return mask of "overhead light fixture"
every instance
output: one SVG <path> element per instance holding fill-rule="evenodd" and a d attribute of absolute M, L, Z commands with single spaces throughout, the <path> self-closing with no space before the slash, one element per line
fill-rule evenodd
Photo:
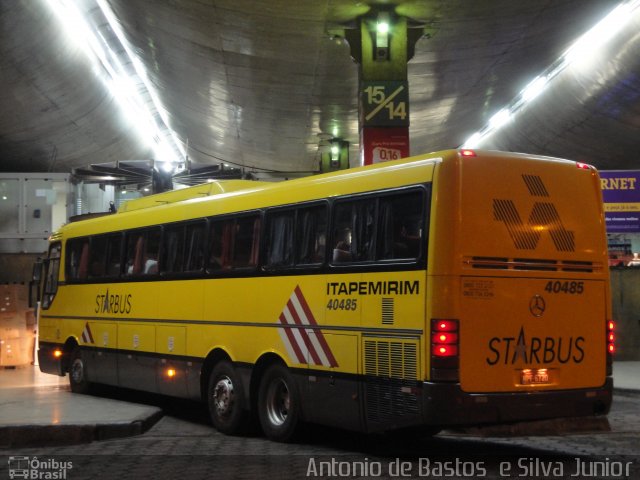
<path fill-rule="evenodd" d="M 482 136 L 479 132 L 476 132 L 464 142 L 461 146 L 461 148 L 466 149 L 476 148 L 483 137 Z"/>
<path fill-rule="evenodd" d="M 389 33 L 389 29 L 388 14 L 386 14 L 386 18 L 382 16 L 384 14 L 380 14 L 378 18 L 377 24 L 376 27 L 377 33 L 384 35 L 388 34 Z"/>
<path fill-rule="evenodd" d="M 621 4 L 582 36 L 567 49 L 563 56 L 565 60 L 568 64 L 576 64 L 584 66 L 594 59 L 599 49 L 622 29 L 630 19 L 632 11 L 640 5 L 640 1 L 633 1 Z"/>
<path fill-rule="evenodd" d="M 490 118 L 489 123 L 490 128 L 495 129 L 499 128 L 508 123 L 511 118 L 511 113 L 506 107 L 498 112 Z"/>
<path fill-rule="evenodd" d="M 557 76 L 569 66 L 575 66 L 583 69 L 587 66 L 593 64 L 593 60 L 599 58 L 598 54 L 603 46 L 628 24 L 631 19 L 640 14 L 640 0 L 630 0 L 619 5 L 592 28 L 579 38 L 566 50 L 564 54 L 540 75 L 533 79 L 510 104 L 496 113 L 482 129 L 471 135 L 459 148 L 477 148 L 489 135 L 505 125 L 523 108 L 542 93 Z"/>
<path fill-rule="evenodd" d="M 142 63 L 137 57 L 130 46 L 111 8 L 106 0 L 93 0 L 86 2 L 98 6 L 86 5 L 85 9 L 91 17 L 102 13 L 101 19 L 89 22 L 73 0 L 43 0 L 48 4 L 68 35 L 92 62 L 94 70 L 103 81 L 122 110 L 123 114 L 131 123 L 145 146 L 151 147 L 157 160 L 177 162 L 186 155 L 183 145 L 169 125 L 167 113 L 149 79 Z M 111 29 L 98 31 L 90 25 L 105 25 L 104 18 Z"/>
<path fill-rule="evenodd" d="M 531 101 L 535 98 L 541 93 L 545 90 L 547 83 L 547 77 L 543 75 L 537 77 L 527 85 L 521 94 L 523 101 L 527 102 Z"/>
<path fill-rule="evenodd" d="M 389 44 L 390 22 L 391 20 L 389 11 L 382 11 L 378 13 L 376 21 L 375 40 L 374 59 L 378 61 L 384 61 L 389 59 Z"/>
<path fill-rule="evenodd" d="M 174 169 L 174 164 L 170 162 L 164 162 L 161 167 L 163 171 L 167 172 L 168 173 L 172 172 Z"/>

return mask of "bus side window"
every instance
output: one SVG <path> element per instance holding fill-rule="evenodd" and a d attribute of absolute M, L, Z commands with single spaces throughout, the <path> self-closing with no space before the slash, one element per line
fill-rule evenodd
<path fill-rule="evenodd" d="M 257 266 L 258 260 L 259 247 L 260 217 L 256 215 L 240 217 L 235 220 L 235 228 L 233 229 L 232 250 L 233 254 L 231 264 L 233 268 L 253 267 Z"/>
<path fill-rule="evenodd" d="M 324 259 L 326 243 L 327 217 L 327 208 L 325 205 L 300 208 L 298 212 L 298 219 L 296 229 L 296 244 L 298 248 L 296 252 L 296 264 L 311 264 L 322 263 Z"/>
<path fill-rule="evenodd" d="M 161 230 L 158 226 L 145 231 L 146 236 L 142 258 L 143 261 L 142 266 L 143 274 L 147 275 L 158 274 L 158 264 L 161 236 Z"/>
<path fill-rule="evenodd" d="M 199 222 L 187 225 L 186 230 L 186 237 L 184 271 L 187 272 L 192 272 L 201 271 L 203 267 L 204 259 L 205 229 L 206 225 L 204 222 Z"/>
<path fill-rule="evenodd" d="M 260 242 L 260 217 L 255 215 L 211 221 L 210 234 L 209 236 L 210 250 L 208 262 L 208 268 L 213 271 L 252 267 L 257 267 Z"/>
<path fill-rule="evenodd" d="M 70 239 L 66 245 L 66 254 L 65 277 L 67 281 L 86 280 L 88 274 L 89 260 L 89 238 Z"/>
<path fill-rule="evenodd" d="M 144 236 L 142 232 L 138 231 L 136 232 L 128 232 L 126 238 L 126 260 L 124 273 L 128 275 L 133 275 L 140 274 L 142 270 L 142 253 L 144 245 Z"/>
<path fill-rule="evenodd" d="M 148 229 L 128 232 L 126 238 L 126 253 L 125 274 L 130 275 L 149 275 L 158 273 L 158 259 L 161 236 L 161 231 L 160 227 L 154 227 Z"/>
<path fill-rule="evenodd" d="M 218 221 L 210 221 L 209 240 L 209 249 L 208 269 L 215 271 L 223 268 L 223 233 L 225 225 L 225 221 L 216 220 Z"/>
<path fill-rule="evenodd" d="M 49 254 L 49 258 L 46 270 L 42 301 L 42 309 L 48 309 L 53 301 L 57 292 L 58 286 L 58 279 L 60 263 L 61 249 L 60 243 L 56 243 L 50 247 Z"/>
<path fill-rule="evenodd" d="M 109 235 L 107 243 L 107 257 L 106 276 L 117 276 L 120 274 L 121 258 L 121 253 L 122 237 L 120 233 L 115 235 Z"/>
<path fill-rule="evenodd" d="M 423 195 L 421 191 L 381 197 L 379 211 L 379 230 L 378 253 L 377 258 L 382 260 L 393 259 L 415 259 L 419 257 L 422 244 Z"/>
<path fill-rule="evenodd" d="M 105 271 L 107 251 L 107 236 L 94 236 L 91 241 L 91 245 L 89 259 L 89 278 L 99 278 L 105 276 Z"/>
<path fill-rule="evenodd" d="M 165 228 L 162 252 L 161 268 L 162 272 L 171 273 L 181 272 L 182 268 L 184 253 L 184 243 L 185 229 L 184 225 L 178 225 Z"/>
<path fill-rule="evenodd" d="M 267 213 L 267 225 L 266 256 L 265 263 L 267 268 L 272 267 L 282 267 L 292 265 L 293 261 L 294 239 L 294 229 L 295 211 L 292 210 Z"/>
<path fill-rule="evenodd" d="M 374 260 L 375 250 L 375 219 L 376 203 L 375 199 L 359 200 L 336 203 L 333 230 L 334 247 L 333 252 L 333 263 L 342 263 Z"/>

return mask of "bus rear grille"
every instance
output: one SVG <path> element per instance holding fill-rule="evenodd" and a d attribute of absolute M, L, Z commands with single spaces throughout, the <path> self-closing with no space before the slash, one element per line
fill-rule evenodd
<path fill-rule="evenodd" d="M 414 415 L 419 412 L 418 397 L 415 390 L 416 383 L 418 376 L 418 350 L 416 342 L 409 342 L 374 340 L 365 340 L 364 344 L 366 385 L 365 392 L 367 419 L 374 422 L 382 422 L 409 415 Z"/>
<path fill-rule="evenodd" d="M 500 270 L 537 271 L 546 271 L 569 272 L 592 273 L 602 271 L 603 264 L 599 262 L 579 261 L 544 259 L 517 258 L 472 256 L 474 257 L 464 257 L 463 263 L 465 268 Z"/>

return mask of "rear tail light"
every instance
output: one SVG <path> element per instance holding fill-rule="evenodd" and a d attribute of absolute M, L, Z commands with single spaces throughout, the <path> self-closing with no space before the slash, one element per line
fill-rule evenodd
<path fill-rule="evenodd" d="M 606 326 L 606 341 L 607 363 L 607 375 L 612 375 L 612 366 L 613 356 L 616 350 L 615 343 L 615 332 L 614 334 L 615 326 L 615 322 L 611 320 L 608 320 Z"/>
<path fill-rule="evenodd" d="M 457 320 L 445 319 L 432 319 L 431 324 L 431 379 L 434 381 L 459 381 L 459 324 Z"/>

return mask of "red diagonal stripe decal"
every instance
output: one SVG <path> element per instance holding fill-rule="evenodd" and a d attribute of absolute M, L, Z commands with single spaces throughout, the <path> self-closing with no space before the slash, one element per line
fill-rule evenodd
<path fill-rule="evenodd" d="M 321 366 L 322 362 L 317 353 L 312 343 L 306 330 L 301 328 L 302 329 L 298 329 L 304 342 L 308 352 L 309 352 L 313 360 L 313 363 Z M 290 314 L 294 321 L 298 325 L 304 325 L 299 317 L 297 312 L 290 299 L 287 304 L 287 308 Z"/>
<path fill-rule="evenodd" d="M 295 338 L 293 333 L 290 328 L 286 327 L 282 329 L 289 340 L 289 344 L 294 351 L 295 354 L 299 363 L 306 363 L 306 359 L 299 346 Z M 281 313 L 279 319 L 282 324 L 286 326 L 288 325 L 284 313 Z"/>
<path fill-rule="evenodd" d="M 302 308 L 309 323 L 313 325 L 318 325 L 309 306 L 305 299 L 299 286 L 297 285 L 295 289 L 295 294 Z M 338 364 L 321 330 L 316 330 L 316 336 L 330 364 L 329 367 L 337 367 Z"/>

